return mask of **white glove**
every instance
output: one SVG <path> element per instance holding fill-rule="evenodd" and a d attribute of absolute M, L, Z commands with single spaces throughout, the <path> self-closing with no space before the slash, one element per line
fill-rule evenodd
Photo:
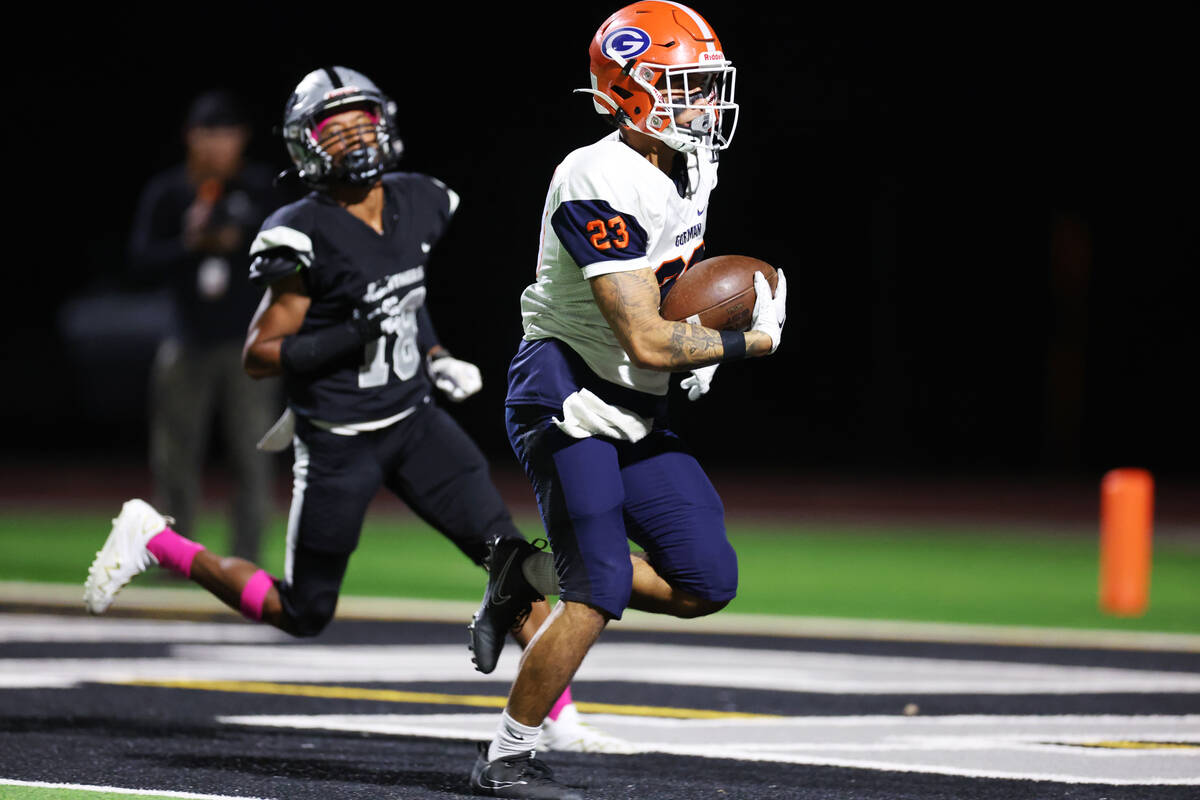
<path fill-rule="evenodd" d="M 708 392 L 716 370 L 717 364 L 697 368 L 681 381 L 680 387 L 687 391 L 687 396 L 690 401 L 695 401 Z M 701 325 L 698 313 L 686 318 L 685 322 L 696 325 Z"/>
<path fill-rule="evenodd" d="M 427 359 L 428 372 L 436 387 L 443 392 L 452 402 L 460 402 L 479 391 L 483 385 L 480 371 L 475 365 L 448 355 Z"/>
<path fill-rule="evenodd" d="M 687 396 L 690 401 L 695 401 L 708 392 L 718 364 L 695 368 L 687 377 L 683 378 L 680 384 L 681 388 L 687 391 Z"/>
<path fill-rule="evenodd" d="M 781 332 L 786 316 L 786 281 L 783 271 L 779 269 L 776 289 L 773 298 L 769 283 L 761 271 L 754 274 L 754 285 L 756 292 L 756 300 L 752 314 L 751 329 L 765 333 L 770 339 L 772 344 L 770 352 L 774 353 L 781 341 Z"/>

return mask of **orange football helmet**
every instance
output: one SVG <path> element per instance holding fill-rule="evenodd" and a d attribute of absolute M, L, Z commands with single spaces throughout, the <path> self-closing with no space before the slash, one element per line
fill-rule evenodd
<path fill-rule="evenodd" d="M 733 102 L 736 70 L 724 56 L 719 40 L 705 19 L 690 7 L 666 0 L 642 0 L 615 12 L 595 33 L 589 51 L 592 88 L 577 91 L 592 93 L 597 113 L 614 116 L 616 123 L 655 136 L 677 151 L 688 153 L 701 149 L 715 152 L 729 146 L 736 128 L 738 105 Z"/>

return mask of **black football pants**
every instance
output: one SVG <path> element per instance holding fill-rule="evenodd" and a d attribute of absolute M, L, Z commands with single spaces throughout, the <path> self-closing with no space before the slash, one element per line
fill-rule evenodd
<path fill-rule="evenodd" d="M 386 486 L 426 522 L 449 539 L 471 560 L 482 565 L 491 537 L 521 537 L 490 477 L 486 460 L 472 440 L 448 414 L 431 402 L 424 402 L 410 416 L 386 428 L 347 437 L 320 429 L 298 414 L 296 422 L 293 497 L 288 524 L 288 548 L 285 577 L 277 583 L 291 632 L 300 636 L 317 635 L 332 617 L 350 553 L 356 548 L 367 507 L 381 486 Z"/>

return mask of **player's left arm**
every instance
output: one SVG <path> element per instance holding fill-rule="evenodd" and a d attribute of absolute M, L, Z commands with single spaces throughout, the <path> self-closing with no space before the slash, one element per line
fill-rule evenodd
<path fill-rule="evenodd" d="M 761 331 L 751 330 L 744 333 L 714 330 L 700 325 L 663 319 L 659 313 L 660 291 L 653 271 L 648 268 L 602 274 L 590 280 L 593 297 L 619 342 L 636 366 L 657 371 L 684 371 L 742 357 L 769 355 L 773 348 L 771 337 Z"/>

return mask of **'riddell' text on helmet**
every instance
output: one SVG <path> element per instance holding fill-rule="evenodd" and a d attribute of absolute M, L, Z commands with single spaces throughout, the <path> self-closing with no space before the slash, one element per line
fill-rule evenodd
<path fill-rule="evenodd" d="M 313 70 L 301 80 L 288 100 L 283 117 L 283 136 L 290 156 L 300 178 L 311 185 L 319 187 L 338 182 L 369 186 L 399 159 L 403 149 L 394 124 L 397 107 L 366 75 L 340 65 Z M 319 136 L 320 122 L 331 115 L 357 108 L 365 109 L 374 118 L 372 136 L 360 136 L 352 147 L 336 159 L 320 145 Z"/>
<path fill-rule="evenodd" d="M 600 26 L 589 48 L 592 88 L 582 91 L 592 93 L 597 113 L 613 116 L 618 124 L 656 137 L 678 152 L 718 151 L 730 145 L 736 126 L 738 107 L 734 101 L 735 69 L 725 57 L 717 36 L 703 17 L 687 6 L 664 0 L 643 0 L 619 10 Z"/>

